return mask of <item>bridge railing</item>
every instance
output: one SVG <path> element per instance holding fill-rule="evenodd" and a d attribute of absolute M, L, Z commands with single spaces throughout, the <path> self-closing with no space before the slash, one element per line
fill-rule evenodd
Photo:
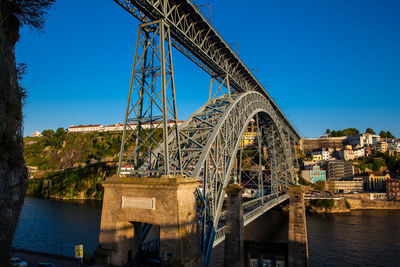
<path fill-rule="evenodd" d="M 281 194 L 280 192 L 265 196 L 261 198 L 247 202 L 243 205 L 243 209 L 245 204 L 250 202 L 252 202 L 245 207 L 247 208 L 252 205 L 258 203 L 259 205 L 257 208 L 253 209 L 248 212 L 244 214 L 243 218 L 244 226 L 250 223 L 256 219 L 267 211 L 283 202 L 289 198 L 288 194 Z M 216 232 L 213 247 L 214 247 L 221 243 L 225 238 L 225 226 L 223 226 L 216 230 Z M 265 201 L 261 204 L 257 202 L 262 200 Z"/>

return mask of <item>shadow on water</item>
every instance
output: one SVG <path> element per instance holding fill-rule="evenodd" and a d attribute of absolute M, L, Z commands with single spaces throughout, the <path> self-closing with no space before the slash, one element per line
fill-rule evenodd
<path fill-rule="evenodd" d="M 400 258 L 400 211 L 354 211 L 350 214 L 337 214 L 327 215 L 307 214 L 307 220 L 308 242 L 309 246 L 310 266 L 399 266 Z M 100 224 L 102 201 L 52 201 L 28 197 L 27 196 L 21 215 L 14 241 L 14 247 L 69 256 L 74 256 L 74 245 L 83 244 L 85 252 L 91 253 L 97 248 Z M 244 228 L 246 240 L 253 240 L 273 242 L 287 242 L 288 232 L 288 213 L 275 210 L 271 210 Z"/>
<path fill-rule="evenodd" d="M 264 214 L 251 223 L 245 227 L 245 239 L 248 240 L 262 241 L 275 242 L 281 242 L 288 243 L 288 222 L 289 218 L 288 213 L 284 213 L 281 211 L 273 209 Z"/>

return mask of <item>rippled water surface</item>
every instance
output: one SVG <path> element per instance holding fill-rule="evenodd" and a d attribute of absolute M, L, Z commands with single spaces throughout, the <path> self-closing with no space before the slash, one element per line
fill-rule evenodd
<path fill-rule="evenodd" d="M 307 220 L 310 266 L 400 266 L 400 211 L 355 211 L 350 214 L 316 215 L 307 215 Z M 97 248 L 101 211 L 101 202 L 91 201 L 52 201 L 27 197 L 23 209 L 15 237 L 14 246 L 27 249 L 73 256 L 75 244 L 83 244 L 85 251 L 92 253 Z M 272 210 L 267 213 L 246 227 L 245 232 L 246 239 L 277 241 L 287 242 L 288 215 L 282 212 Z"/>
<path fill-rule="evenodd" d="M 91 253 L 97 248 L 101 213 L 101 201 L 52 201 L 30 197 L 26 197 L 15 236 L 13 245 L 18 248 L 22 248 L 26 249 L 70 256 L 74 256 L 74 245 L 80 244 L 84 244 L 84 250 Z"/>
<path fill-rule="evenodd" d="M 326 216 L 322 215 L 311 215 L 307 216 L 309 251 L 311 266 L 400 266 L 400 211 L 377 211 L 369 210 L 367 211 L 354 211 L 350 214 L 338 214 Z"/>

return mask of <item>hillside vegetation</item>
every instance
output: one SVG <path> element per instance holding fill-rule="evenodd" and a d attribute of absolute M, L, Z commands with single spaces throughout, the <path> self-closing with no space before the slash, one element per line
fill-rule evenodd
<path fill-rule="evenodd" d="M 89 199 L 102 200 L 104 191 L 100 183 L 106 176 L 110 176 L 116 172 L 116 166 L 110 166 L 103 162 L 98 162 L 100 163 L 91 164 L 84 167 L 69 168 L 62 171 L 52 172 L 48 172 L 44 177 L 31 179 L 29 183 L 27 193 L 39 197 L 44 197 L 60 199 Z"/>
<path fill-rule="evenodd" d="M 391 156 L 387 153 L 382 153 L 377 151 L 373 151 L 372 155 L 361 160 L 354 160 L 353 163 L 355 168 L 363 172 L 367 172 L 374 171 L 376 172 L 381 171 L 387 171 L 394 175 L 396 175 L 400 174 L 400 159 L 396 158 L 395 156 Z"/>
<path fill-rule="evenodd" d="M 31 178 L 29 184 L 27 193 L 37 196 L 64 199 L 102 199 L 103 194 L 103 190 L 100 184 L 101 180 L 105 177 L 116 173 L 116 163 L 118 159 L 122 133 L 116 132 L 66 133 L 62 127 L 56 130 L 58 131 L 48 130 L 43 131 L 43 137 L 27 137 L 24 139 L 25 149 L 24 154 L 26 162 L 31 170 Z"/>
<path fill-rule="evenodd" d="M 65 133 L 64 128 L 59 128 L 56 132 L 49 130 L 43 131 L 43 137 L 26 137 L 24 140 L 25 145 L 24 152 L 25 159 L 28 166 L 36 166 L 41 171 L 47 171 L 62 170 L 67 168 L 76 167 L 79 165 L 83 166 L 92 162 L 103 161 L 110 161 L 117 160 L 121 142 L 121 133 L 103 132 L 77 133 Z"/>

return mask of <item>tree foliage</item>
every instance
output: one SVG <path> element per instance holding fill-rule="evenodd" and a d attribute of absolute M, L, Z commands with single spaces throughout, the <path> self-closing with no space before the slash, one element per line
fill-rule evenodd
<path fill-rule="evenodd" d="M 376 134 L 374 130 L 370 128 L 368 128 L 364 131 L 367 133 L 372 134 Z"/>
<path fill-rule="evenodd" d="M 336 130 L 331 131 L 331 132 L 330 136 L 333 137 L 351 136 L 353 136 L 359 134 L 359 130 L 355 128 L 348 128 L 346 129 L 340 130 L 334 131 Z"/>
<path fill-rule="evenodd" d="M 70 168 L 61 171 L 48 173 L 45 177 L 41 178 L 31 179 L 28 188 L 28 194 L 34 195 L 38 197 L 49 197 L 61 199 L 94 199 L 101 200 L 103 197 L 103 189 L 100 184 L 104 176 L 109 176 L 116 172 L 116 167 L 110 166 L 103 162 L 98 162 L 100 163 L 91 164 L 84 167 Z"/>
<path fill-rule="evenodd" d="M 386 131 L 386 132 L 382 130 L 379 134 L 381 138 L 396 138 L 390 131 Z"/>
<path fill-rule="evenodd" d="M 53 131 L 55 130 L 47 129 L 42 131 L 42 135 L 45 137 L 49 137 L 54 136 L 55 132 Z"/>
<path fill-rule="evenodd" d="M 45 16 L 50 8 L 55 2 L 55 0 L 2 0 L 0 6 L 2 15 L 3 15 L 0 19 L 0 27 L 4 28 L 8 38 L 14 46 L 19 39 L 19 30 L 24 24 L 34 29 L 39 31 L 43 29 L 45 20 Z"/>

